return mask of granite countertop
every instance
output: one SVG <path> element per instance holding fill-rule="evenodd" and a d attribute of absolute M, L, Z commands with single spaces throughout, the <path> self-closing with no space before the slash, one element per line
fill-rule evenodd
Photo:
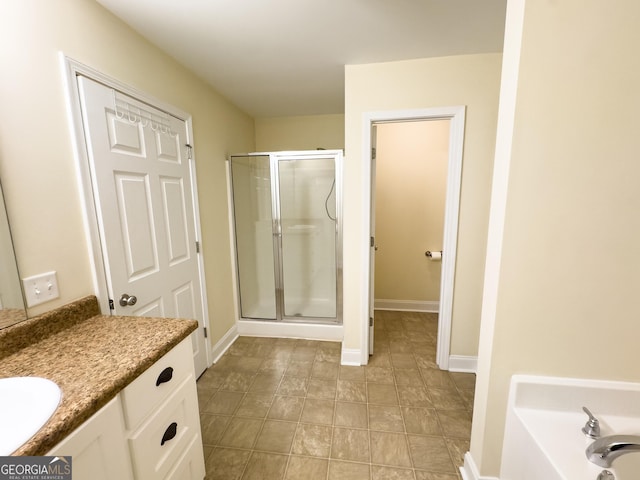
<path fill-rule="evenodd" d="M 28 321 L 17 329 L 22 336 L 3 330 L 0 336 L 0 378 L 18 376 L 37 376 L 47 378 L 55 382 L 62 389 L 62 398 L 59 407 L 41 430 L 12 455 L 43 455 L 95 413 L 142 373 L 197 328 L 197 322 L 193 320 L 141 317 L 107 316 L 95 314 L 99 310 L 96 297 L 88 297 L 63 308 L 63 318 L 56 317 L 55 310 L 46 315 L 45 324 L 38 318 Z M 31 344 L 24 337 L 26 332 L 30 332 Z"/>

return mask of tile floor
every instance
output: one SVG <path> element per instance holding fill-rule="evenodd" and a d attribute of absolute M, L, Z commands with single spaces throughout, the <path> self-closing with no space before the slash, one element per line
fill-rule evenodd
<path fill-rule="evenodd" d="M 475 379 L 473 374 L 450 373 L 439 370 L 435 362 L 437 318 L 435 314 L 376 311 L 375 353 L 366 367 L 340 366 L 340 343 L 302 340 L 239 337 L 219 362 L 207 370 L 198 381 L 198 390 L 207 475 L 205 480 L 293 480 L 297 479 L 312 480 L 460 480 L 458 466 L 462 465 L 464 452 L 468 452 Z"/>

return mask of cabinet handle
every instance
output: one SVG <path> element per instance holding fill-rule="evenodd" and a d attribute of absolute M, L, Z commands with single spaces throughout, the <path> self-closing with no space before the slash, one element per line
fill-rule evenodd
<path fill-rule="evenodd" d="M 161 442 L 161 446 L 162 446 L 167 442 L 175 437 L 177 432 L 177 423 L 173 421 L 166 430 L 162 438 Z"/>
<path fill-rule="evenodd" d="M 168 367 L 162 371 L 158 377 L 156 382 L 156 386 L 158 386 L 163 383 L 169 382 L 172 378 L 173 373 L 173 369 L 172 367 Z"/>

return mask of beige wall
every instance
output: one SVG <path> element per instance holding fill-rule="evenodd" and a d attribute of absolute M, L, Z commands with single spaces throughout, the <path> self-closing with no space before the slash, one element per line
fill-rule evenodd
<path fill-rule="evenodd" d="M 344 114 L 334 115 L 297 116 L 289 117 L 279 117 L 259 118 L 255 120 L 256 150 L 261 152 L 291 150 L 313 150 L 318 148 L 331 149 L 344 149 Z"/>
<path fill-rule="evenodd" d="M 640 164 L 637 160 L 640 149 L 640 89 L 640 59 L 638 55 L 640 4 L 634 0 L 617 1 L 615 8 L 598 0 L 570 0 L 561 2 L 528 1 L 525 5 L 515 108 L 500 119 L 500 130 L 510 113 L 514 116 L 504 231 L 494 318 L 483 319 L 482 351 L 488 367 L 479 370 L 476 406 L 485 404 L 474 416 L 471 453 L 483 476 L 498 476 L 504 427 L 507 393 L 511 376 L 518 373 L 640 382 L 640 363 L 638 359 L 640 266 Z M 509 8 L 515 10 L 525 0 L 510 0 Z M 508 41 L 517 43 L 520 39 L 507 37 Z"/>
<path fill-rule="evenodd" d="M 52 270 L 57 271 L 61 298 L 30 310 L 33 315 L 94 292 L 84 231 L 81 201 L 76 178 L 76 162 L 66 114 L 65 91 L 58 54 L 60 50 L 70 57 L 192 114 L 203 237 L 203 243 L 213 344 L 232 326 L 234 321 L 225 168 L 224 161 L 228 153 L 255 149 L 253 119 L 240 111 L 192 74 L 145 40 L 92 0 L 16 0 L 3 3 L 0 19 L 0 63 L 4 66 L 0 81 L 0 172 L 5 190 L 10 220 L 14 230 L 18 260 L 22 277 Z"/>
<path fill-rule="evenodd" d="M 443 247 L 444 213 L 446 193 L 449 144 L 449 120 L 378 124 L 376 128 L 376 180 L 375 235 L 377 244 L 375 271 L 375 300 L 438 302 L 440 294 L 441 262 L 431 261 L 425 255 L 426 250 L 441 251 Z"/>
<path fill-rule="evenodd" d="M 364 202 L 362 135 L 363 112 L 467 105 L 466 117 L 459 230 L 457 273 L 455 281 L 451 353 L 458 355 L 477 355 L 477 349 L 491 177 L 495 139 L 501 58 L 500 54 L 458 56 L 364 65 L 348 65 L 346 69 L 345 90 L 345 145 L 346 149 L 344 207 L 344 297 L 345 339 L 344 346 L 348 349 L 360 349 L 361 323 L 367 319 L 367 306 L 364 300 L 367 289 L 367 281 L 362 275 L 365 266 L 368 232 L 364 232 L 363 217 L 369 214 Z"/>

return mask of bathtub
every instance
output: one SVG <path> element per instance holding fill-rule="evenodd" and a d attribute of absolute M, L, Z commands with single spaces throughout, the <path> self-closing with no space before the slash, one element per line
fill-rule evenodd
<path fill-rule="evenodd" d="M 587 460 L 585 450 L 594 441 L 584 435 L 581 430 L 589 417 L 581 410 L 584 405 L 600 420 L 601 437 L 616 434 L 640 434 L 640 384 L 623 382 L 517 375 L 512 378 L 508 404 L 500 480 L 597 480 L 599 475 L 604 469 Z M 619 457 L 608 470 L 614 474 L 616 480 L 638 480 L 640 476 L 640 453 L 631 453 Z"/>

